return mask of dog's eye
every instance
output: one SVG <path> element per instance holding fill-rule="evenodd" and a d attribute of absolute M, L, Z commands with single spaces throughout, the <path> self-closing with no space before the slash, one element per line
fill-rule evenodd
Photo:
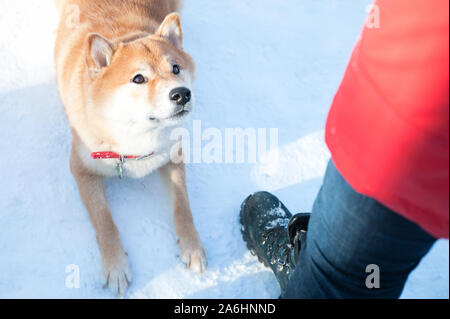
<path fill-rule="evenodd" d="M 173 66 L 173 72 L 176 76 L 177 75 L 180 73 L 180 66 L 176 64 L 174 65 Z"/>
<path fill-rule="evenodd" d="M 146 82 L 146 78 L 141 74 L 136 75 L 133 79 L 132 82 L 136 84 L 142 84 Z"/>

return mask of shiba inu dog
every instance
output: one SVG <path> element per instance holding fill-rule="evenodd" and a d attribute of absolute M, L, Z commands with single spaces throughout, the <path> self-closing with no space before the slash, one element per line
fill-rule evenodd
<path fill-rule="evenodd" d="M 174 223 L 179 245 L 181 259 L 189 268 L 202 273 L 206 265 L 205 252 L 195 228 L 188 200 L 184 164 L 171 160 L 171 152 L 182 153 L 181 143 L 170 139 L 171 129 L 181 126 L 193 106 L 192 82 L 194 78 L 195 65 L 191 57 L 182 50 L 183 38 L 179 15 L 173 12 L 180 10 L 181 0 L 57 0 L 56 4 L 61 16 L 55 48 L 55 60 L 57 80 L 60 96 L 68 117 L 73 138 L 70 165 L 71 171 L 77 182 L 80 194 L 95 229 L 102 258 L 102 272 L 105 285 L 122 297 L 131 279 L 127 255 L 121 243 L 120 237 L 109 210 L 104 189 L 104 177 L 120 176 L 139 178 L 157 170 L 168 183 L 174 207 Z"/>

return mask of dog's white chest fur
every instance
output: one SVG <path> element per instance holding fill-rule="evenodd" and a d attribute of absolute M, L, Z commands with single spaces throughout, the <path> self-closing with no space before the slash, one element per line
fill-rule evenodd
<path fill-rule="evenodd" d="M 151 156 L 150 157 L 140 161 L 131 159 L 125 161 L 123 165 L 123 173 L 124 177 L 141 178 L 151 173 L 156 170 L 165 165 L 169 162 L 170 158 L 170 150 L 165 150 L 162 152 L 156 153 Z M 117 170 L 117 162 L 115 167 L 116 171 L 116 176 L 118 175 Z"/>

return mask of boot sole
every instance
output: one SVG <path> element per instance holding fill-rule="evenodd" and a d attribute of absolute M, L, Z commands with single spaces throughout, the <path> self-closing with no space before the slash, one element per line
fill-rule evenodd
<path fill-rule="evenodd" d="M 243 210 L 247 201 L 251 196 L 249 196 L 244 202 L 244 203 L 241 208 L 240 213 L 240 219 L 239 219 L 241 226 L 241 232 L 243 239 L 246 244 L 247 248 L 252 254 L 253 255 L 257 257 L 259 262 L 263 264 L 264 264 L 264 266 L 271 269 L 270 264 L 269 266 L 268 262 L 263 259 L 256 253 L 256 249 L 250 243 L 247 232 L 243 229 L 244 225 L 242 215 Z"/>

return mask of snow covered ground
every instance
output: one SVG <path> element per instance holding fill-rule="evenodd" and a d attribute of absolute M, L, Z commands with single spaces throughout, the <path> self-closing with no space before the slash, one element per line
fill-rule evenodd
<path fill-rule="evenodd" d="M 187 0 L 183 16 L 186 49 L 194 56 L 198 65 L 196 88 L 197 106 L 190 120 L 201 120 L 203 128 L 278 128 L 281 165 L 277 167 L 261 164 L 190 164 L 187 168 L 189 191 L 194 218 L 209 258 L 209 268 L 202 277 L 187 271 L 178 259 L 170 208 L 158 175 L 153 175 L 141 180 L 108 180 L 106 184 L 111 209 L 129 257 L 134 279 L 126 297 L 135 298 L 277 298 L 280 292 L 274 277 L 249 254 L 241 238 L 238 222 L 239 205 L 248 194 L 261 189 L 272 190 L 294 212 L 310 210 L 321 182 L 329 155 L 323 142 L 323 130 L 327 111 L 363 22 L 369 0 L 320 0 L 314 1 L 276 0 Z M 56 89 L 53 66 L 53 45 L 57 20 L 52 1 L 33 0 L 21 1 L 0 0 L 0 115 L 0 298 L 111 298 L 110 292 L 102 289 L 100 273 L 100 257 L 93 230 L 68 167 L 70 132 Z M 410 277 L 402 298 L 449 298 L 449 248 L 448 241 L 440 240 Z M 70 264 L 79 268 L 80 288 L 71 288 L 65 282 L 71 271 Z"/>

